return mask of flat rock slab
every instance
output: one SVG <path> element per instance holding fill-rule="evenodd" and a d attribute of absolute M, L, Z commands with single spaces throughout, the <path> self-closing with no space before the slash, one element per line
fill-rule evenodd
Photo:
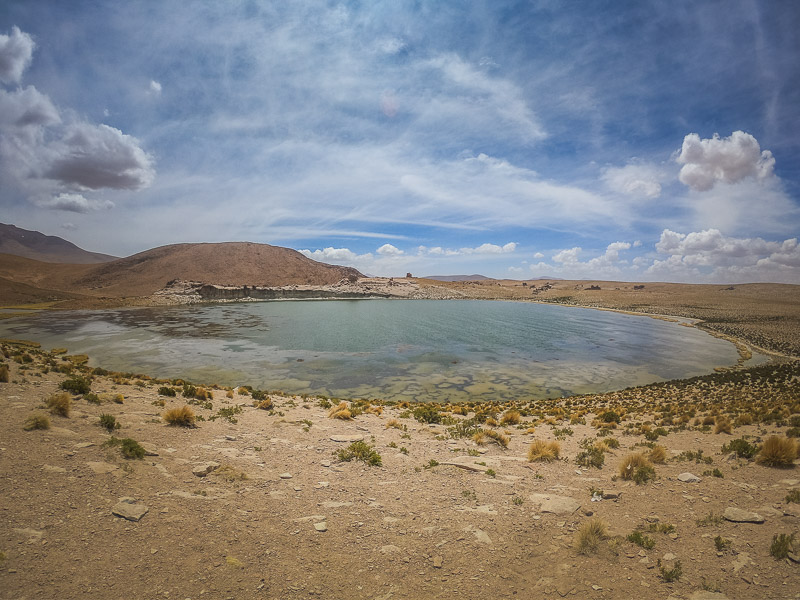
<path fill-rule="evenodd" d="M 728 597 L 723 594 L 718 592 L 704 591 L 696 591 L 689 596 L 689 600 L 729 600 Z"/>
<path fill-rule="evenodd" d="M 677 478 L 680 481 L 690 483 L 697 483 L 701 481 L 701 478 L 689 472 L 685 472 L 678 475 Z"/>
<path fill-rule="evenodd" d="M 765 519 L 757 513 L 733 507 L 727 507 L 722 515 L 724 519 L 731 522 L 742 523 L 755 523 L 757 524 L 764 523 Z"/>
<path fill-rule="evenodd" d="M 361 441 L 363 442 L 364 436 L 359 434 L 339 434 L 330 436 L 330 440 L 336 442 L 351 443 Z"/>
<path fill-rule="evenodd" d="M 542 494 L 536 493 L 529 496 L 533 503 L 539 505 L 539 511 L 543 513 L 548 513 L 560 515 L 571 514 L 577 511 L 581 505 L 578 501 L 571 497 L 561 496 L 553 494 Z"/>
<path fill-rule="evenodd" d="M 112 515 L 123 518 L 127 520 L 138 522 L 149 510 L 148 507 L 143 504 L 133 502 L 129 499 L 121 501 L 112 508 Z"/>
<path fill-rule="evenodd" d="M 110 473 L 117 470 L 118 468 L 117 466 L 106 462 L 90 461 L 85 464 L 96 474 L 103 474 Z"/>

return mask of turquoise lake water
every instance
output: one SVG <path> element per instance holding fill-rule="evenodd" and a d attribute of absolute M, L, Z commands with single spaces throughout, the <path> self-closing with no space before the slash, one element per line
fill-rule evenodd
<path fill-rule="evenodd" d="M 224 385 L 250 385 L 259 389 L 321 394 L 344 398 L 380 398 L 390 400 L 448 401 L 529 399 L 608 391 L 651 382 L 707 374 L 715 367 L 735 365 L 738 355 L 733 345 L 694 328 L 660 320 L 605 311 L 528 303 L 491 301 L 327 300 L 260 302 L 96 311 L 45 312 L 0 322 L 0 337 L 37 340 L 46 348 L 67 347 L 70 353 L 89 353 L 93 367 Z"/>

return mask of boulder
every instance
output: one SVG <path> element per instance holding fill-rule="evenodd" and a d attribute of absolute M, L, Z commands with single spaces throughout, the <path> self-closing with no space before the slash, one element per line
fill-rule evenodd
<path fill-rule="evenodd" d="M 757 513 L 733 507 L 729 507 L 724 510 L 723 517 L 724 519 L 731 522 L 742 523 L 755 523 L 757 524 L 764 523 L 765 519 Z"/>

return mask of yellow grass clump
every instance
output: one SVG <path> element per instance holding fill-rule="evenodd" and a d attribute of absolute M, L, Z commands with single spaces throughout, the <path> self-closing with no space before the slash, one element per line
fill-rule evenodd
<path fill-rule="evenodd" d="M 501 419 L 500 423 L 503 425 L 516 425 L 520 423 L 521 419 L 521 415 L 519 411 L 511 409 L 504 413 Z"/>
<path fill-rule="evenodd" d="M 32 413 L 26 420 L 23 426 L 24 431 L 41 430 L 45 430 L 50 428 L 50 421 L 48 416 L 43 413 Z"/>
<path fill-rule="evenodd" d="M 645 455 L 644 453 L 631 453 L 624 458 L 620 464 L 619 469 L 620 477 L 625 480 L 632 480 L 638 483 L 644 483 L 654 476 L 654 470 L 652 464 Z"/>
<path fill-rule="evenodd" d="M 560 448 L 560 444 L 556 441 L 546 442 L 542 440 L 534 440 L 530 446 L 528 452 L 528 462 L 550 462 L 559 458 Z"/>
<path fill-rule="evenodd" d="M 717 434 L 723 433 L 730 434 L 732 433 L 732 425 L 729 419 L 723 416 L 721 416 L 716 418 L 714 433 Z"/>
<path fill-rule="evenodd" d="M 65 417 L 69 417 L 71 406 L 71 396 L 66 392 L 59 392 L 50 396 L 46 401 L 46 405 L 52 415 L 59 415 Z"/>
<path fill-rule="evenodd" d="M 655 445 L 650 451 L 648 455 L 648 459 L 655 464 L 665 464 L 667 456 L 667 451 L 665 447 L 660 445 Z"/>
<path fill-rule="evenodd" d="M 9 381 L 9 371 L 7 365 L 2 364 L 4 365 L 0 365 L 0 383 L 8 383 Z"/>
<path fill-rule="evenodd" d="M 171 409 L 167 411 L 163 414 L 163 419 L 171 426 L 194 427 L 196 418 L 194 413 L 188 405 L 184 405 L 184 406 Z"/>
<path fill-rule="evenodd" d="M 268 397 L 260 401 L 255 401 L 255 407 L 262 410 L 270 410 L 274 408 L 273 400 L 269 397 Z"/>
<path fill-rule="evenodd" d="M 402 430 L 403 426 L 401 422 L 397 419 L 392 418 L 388 421 L 385 426 L 386 429 L 390 428 L 394 428 Z"/>
<path fill-rule="evenodd" d="M 330 409 L 328 414 L 329 418 L 339 419 L 344 420 L 352 420 L 352 414 L 347 403 L 348 402 L 342 402 L 335 406 Z"/>
<path fill-rule="evenodd" d="M 484 430 L 485 436 L 499 445 L 504 448 L 507 448 L 510 441 L 510 438 L 506 435 L 500 432 L 492 430 Z"/>
<path fill-rule="evenodd" d="M 576 534 L 575 541 L 575 546 L 578 552 L 584 555 L 597 553 L 600 547 L 600 543 L 608 537 L 607 525 L 599 518 L 592 518 L 581 525 Z"/>
<path fill-rule="evenodd" d="M 787 468 L 793 466 L 793 461 L 798 457 L 798 445 L 795 439 L 772 435 L 763 444 L 756 458 L 757 463 L 767 466 Z"/>
<path fill-rule="evenodd" d="M 368 406 L 364 411 L 365 413 L 370 414 L 374 414 L 379 416 L 381 415 L 383 411 L 383 407 L 379 406 Z"/>

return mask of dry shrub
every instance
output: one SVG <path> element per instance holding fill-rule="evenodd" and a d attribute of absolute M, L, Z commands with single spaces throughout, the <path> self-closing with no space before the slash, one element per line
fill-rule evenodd
<path fill-rule="evenodd" d="M 703 418 L 702 423 L 703 426 L 709 426 L 714 424 L 716 420 L 716 418 L 712 415 L 708 415 Z"/>
<path fill-rule="evenodd" d="M 613 450 L 619 447 L 619 443 L 613 438 L 609 439 L 614 439 L 614 443 L 607 438 L 603 438 L 595 443 L 594 446 L 602 452 L 613 452 Z"/>
<path fill-rule="evenodd" d="M 341 403 L 335 406 L 330 409 L 328 414 L 329 418 L 339 419 L 344 420 L 352 420 L 352 414 L 349 409 L 349 405 L 345 402 L 341 402 Z"/>
<path fill-rule="evenodd" d="M 222 466 L 218 467 L 212 471 L 212 475 L 220 477 L 226 481 L 231 482 L 245 480 L 249 478 L 245 472 L 237 469 L 228 464 L 223 464 Z"/>
<path fill-rule="evenodd" d="M 402 430 L 403 426 L 401 422 L 397 419 L 392 418 L 388 421 L 385 426 L 386 429 L 390 428 L 394 428 Z"/>
<path fill-rule="evenodd" d="M 560 448 L 560 444 L 556 441 L 546 442 L 542 440 L 534 440 L 530 446 L 528 452 L 528 458 L 529 462 L 540 462 L 538 461 L 550 462 L 559 458 Z"/>
<path fill-rule="evenodd" d="M 487 426 L 494 427 L 498 425 L 498 423 L 495 418 L 490 417 L 485 420 L 485 423 Z"/>
<path fill-rule="evenodd" d="M 766 466 L 787 468 L 793 466 L 793 461 L 798 457 L 798 444 L 794 439 L 790 438 L 775 436 L 770 436 L 763 444 L 756 458 L 757 462 Z"/>
<path fill-rule="evenodd" d="M 746 413 L 738 415 L 734 422 L 736 426 L 741 426 L 752 425 L 754 421 L 752 415 Z"/>
<path fill-rule="evenodd" d="M 194 413 L 188 405 L 184 405 L 184 406 L 171 409 L 167 411 L 163 414 L 163 419 L 171 426 L 194 427 L 196 418 Z"/>
<path fill-rule="evenodd" d="M 485 430 L 484 432 L 487 437 L 502 447 L 507 448 L 510 441 L 510 438 L 502 433 L 492 430 Z"/>
<path fill-rule="evenodd" d="M 721 416 L 717 417 L 714 432 L 716 434 L 724 433 L 728 434 L 732 434 L 732 425 L 729 419 Z"/>
<path fill-rule="evenodd" d="M 597 553 L 600 547 L 600 543 L 608 537 L 607 525 L 599 518 L 592 518 L 581 525 L 576 534 L 575 543 L 575 547 L 580 554 L 592 554 Z"/>
<path fill-rule="evenodd" d="M 379 416 L 381 415 L 383 411 L 383 407 L 379 406 L 368 406 L 364 411 L 365 413 L 370 414 L 374 414 Z"/>
<path fill-rule="evenodd" d="M 65 417 L 69 417 L 69 414 L 71 406 L 71 396 L 66 392 L 59 392 L 50 396 L 46 401 L 46 405 L 47 407 L 53 415 L 59 415 Z"/>
<path fill-rule="evenodd" d="M 655 464 L 665 464 L 667 456 L 667 451 L 665 447 L 660 445 L 655 445 L 650 451 L 648 455 L 649 461 Z"/>
<path fill-rule="evenodd" d="M 227 390 L 226 394 L 226 398 L 232 399 L 233 397 L 234 399 L 234 394 L 233 390 Z"/>
<path fill-rule="evenodd" d="M 255 402 L 255 407 L 262 410 L 272 410 L 274 407 L 273 401 L 269 396 L 263 400 Z"/>
<path fill-rule="evenodd" d="M 501 419 L 500 423 L 503 425 L 515 425 L 519 424 L 521 420 L 521 416 L 519 411 L 511 409 L 504 413 Z"/>
<path fill-rule="evenodd" d="M 486 436 L 486 431 L 482 430 L 473 434 L 472 439 L 476 444 L 480 445 L 484 445 L 487 443 Z"/>
<path fill-rule="evenodd" d="M 525 433 L 530 434 L 534 434 L 536 430 L 535 426 L 532 426 L 527 429 L 526 429 Z"/>
<path fill-rule="evenodd" d="M 9 371 L 7 365 L 3 364 L 4 365 L 0 365 L 0 383 L 8 383 L 9 381 Z"/>
<path fill-rule="evenodd" d="M 50 428 L 50 421 L 48 416 L 43 413 L 32 413 L 26 420 L 23 426 L 24 431 L 41 430 L 45 430 Z"/>
<path fill-rule="evenodd" d="M 620 477 L 625 480 L 632 480 L 638 483 L 643 482 L 650 478 L 648 475 L 650 473 L 654 474 L 654 470 L 652 464 L 643 453 L 631 453 L 624 458 L 620 464 L 619 469 Z"/>

